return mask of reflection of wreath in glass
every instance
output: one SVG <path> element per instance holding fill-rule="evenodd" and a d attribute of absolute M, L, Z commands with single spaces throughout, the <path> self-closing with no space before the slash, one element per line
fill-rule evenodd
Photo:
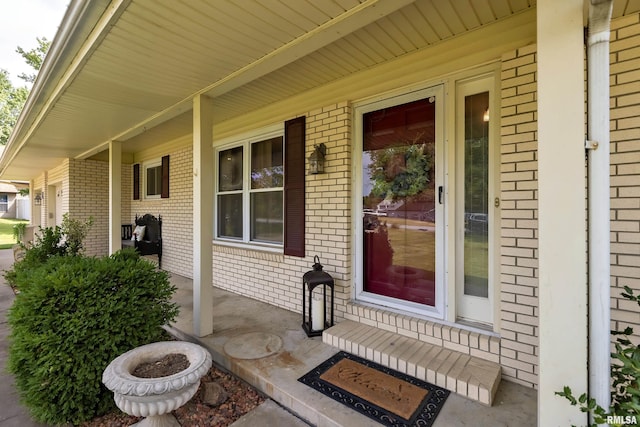
<path fill-rule="evenodd" d="M 429 150 L 431 144 L 417 144 L 409 142 L 403 145 L 394 146 L 371 152 L 372 161 L 369 166 L 373 187 L 371 193 L 378 197 L 392 200 L 397 197 L 407 197 L 417 195 L 426 189 L 430 179 L 430 173 L 433 163 L 433 154 Z"/>

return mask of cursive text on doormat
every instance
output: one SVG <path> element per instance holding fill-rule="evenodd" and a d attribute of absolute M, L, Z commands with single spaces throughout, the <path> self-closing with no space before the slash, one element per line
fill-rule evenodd
<path fill-rule="evenodd" d="M 408 420 L 420 406 L 428 391 L 400 379 L 371 368 L 346 358 L 341 360 L 322 374 L 320 378 L 383 408 L 388 411 Z"/>

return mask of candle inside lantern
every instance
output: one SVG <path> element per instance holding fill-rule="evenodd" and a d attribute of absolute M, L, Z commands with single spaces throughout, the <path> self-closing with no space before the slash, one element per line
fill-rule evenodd
<path fill-rule="evenodd" d="M 320 294 L 314 294 L 312 300 L 312 305 L 311 309 L 312 313 L 312 327 L 311 329 L 315 331 L 324 329 L 324 314 L 325 310 L 324 303 L 324 297 Z"/>

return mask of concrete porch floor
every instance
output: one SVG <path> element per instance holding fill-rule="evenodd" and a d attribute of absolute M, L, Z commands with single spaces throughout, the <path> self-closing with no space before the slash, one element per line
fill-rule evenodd
<path fill-rule="evenodd" d="M 214 333 L 198 339 L 193 337 L 192 317 L 193 313 L 192 280 L 173 274 L 170 280 L 178 289 L 173 299 L 181 306 L 180 317 L 173 326 L 177 334 L 183 334 L 182 339 L 195 340 L 209 349 L 215 362 L 255 387 L 276 402 L 311 425 L 320 426 L 346 426 L 350 427 L 380 425 L 375 422 L 297 381 L 303 375 L 326 359 L 338 352 L 337 348 L 322 342 L 322 337 L 308 338 L 301 327 L 301 314 L 288 311 L 245 297 L 215 288 L 213 314 Z M 503 380 L 497 392 L 494 405 L 489 407 L 452 393 L 432 426 L 437 427 L 489 426 L 494 427 L 506 426 L 533 427 L 537 425 L 537 391 Z"/>

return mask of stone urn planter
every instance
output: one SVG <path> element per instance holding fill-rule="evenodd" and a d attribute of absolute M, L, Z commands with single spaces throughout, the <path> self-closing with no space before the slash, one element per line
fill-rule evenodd
<path fill-rule="evenodd" d="M 102 381 L 108 389 L 114 392 L 114 399 L 117 406 L 128 415 L 147 417 L 135 425 L 140 427 L 149 426 L 180 426 L 171 412 L 184 404 L 192 398 L 198 389 L 201 379 L 209 370 L 212 364 L 212 360 L 208 351 L 199 345 L 182 341 L 164 341 L 141 346 L 120 355 L 109 364 L 103 373 Z M 142 366 L 152 366 L 172 358 L 180 358 L 189 362 L 182 365 L 181 370 L 166 376 L 155 376 L 148 378 L 133 375 Z"/>

